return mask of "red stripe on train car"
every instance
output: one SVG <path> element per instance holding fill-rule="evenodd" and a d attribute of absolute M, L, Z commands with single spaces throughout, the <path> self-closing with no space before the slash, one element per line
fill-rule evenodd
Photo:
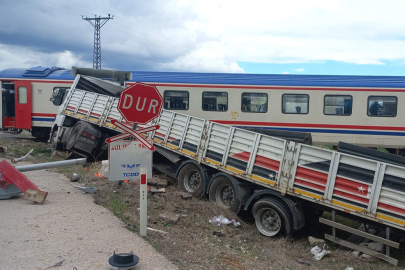
<path fill-rule="evenodd" d="M 296 177 L 304 178 L 321 184 L 326 185 L 328 176 L 328 174 L 316 171 L 306 168 L 298 166 L 297 169 L 296 173 Z"/>
<path fill-rule="evenodd" d="M 353 193 L 357 193 L 357 194 L 366 196 L 368 192 L 369 187 L 368 184 L 355 182 L 341 177 L 336 177 L 335 186 L 335 188 L 337 188 L 345 190 Z"/>
<path fill-rule="evenodd" d="M 348 199 L 366 204 L 368 205 L 369 201 L 369 199 L 364 198 L 356 196 L 356 195 L 349 194 L 341 191 L 334 190 L 333 195 L 338 195 L 347 199 Z"/>
<path fill-rule="evenodd" d="M 49 117 L 55 117 L 56 115 L 57 114 L 42 113 L 32 113 L 32 116 L 36 116 Z"/>
<path fill-rule="evenodd" d="M 270 169 L 274 171 L 278 171 L 279 170 L 280 162 L 272 159 L 261 156 L 256 156 L 256 158 L 254 164 L 255 165 Z"/>
<path fill-rule="evenodd" d="M 319 185 L 312 183 L 299 179 L 295 178 L 294 183 L 295 184 L 299 184 L 303 186 L 310 187 L 324 192 L 326 187 L 324 186 Z"/>
<path fill-rule="evenodd" d="M 382 203 L 378 203 L 377 207 L 381 209 L 383 209 L 398 213 L 403 214 L 401 215 L 405 215 L 405 210 L 394 206 Z"/>

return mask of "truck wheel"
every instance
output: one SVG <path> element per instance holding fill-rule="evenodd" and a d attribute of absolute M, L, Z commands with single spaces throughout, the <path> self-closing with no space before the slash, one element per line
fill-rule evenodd
<path fill-rule="evenodd" d="M 179 173 L 178 180 L 178 184 L 179 188 L 187 192 L 192 194 L 195 197 L 201 197 L 204 193 L 204 186 L 205 186 L 203 173 L 197 165 L 191 163 L 182 167 Z"/>
<path fill-rule="evenodd" d="M 71 150 L 77 141 L 79 137 L 84 125 L 81 123 L 85 123 L 83 122 L 78 122 L 71 130 L 69 134 L 67 134 L 68 136 L 66 139 L 66 148 L 69 150 Z"/>
<path fill-rule="evenodd" d="M 209 199 L 217 202 L 217 204 L 223 208 L 229 209 L 237 214 L 240 210 L 240 202 L 236 195 L 235 188 L 232 183 L 230 179 L 224 176 L 219 176 L 214 179 L 210 187 L 209 192 Z"/>
<path fill-rule="evenodd" d="M 287 237 L 291 235 L 293 231 L 293 220 L 292 215 L 289 209 L 281 202 L 276 199 L 272 198 L 263 198 L 255 203 L 252 210 L 255 219 L 255 223 L 257 228 L 263 235 L 268 236 L 273 236 L 282 235 Z"/>

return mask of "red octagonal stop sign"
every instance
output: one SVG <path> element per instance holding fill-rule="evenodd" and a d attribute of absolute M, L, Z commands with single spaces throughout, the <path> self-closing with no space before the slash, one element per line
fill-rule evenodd
<path fill-rule="evenodd" d="M 118 105 L 118 109 L 121 114 L 127 122 L 139 123 L 140 124 L 145 124 L 159 116 L 162 108 L 163 103 L 163 99 L 161 95 L 158 91 L 156 87 L 140 83 L 137 83 L 125 89 L 121 92 L 119 101 Z"/>

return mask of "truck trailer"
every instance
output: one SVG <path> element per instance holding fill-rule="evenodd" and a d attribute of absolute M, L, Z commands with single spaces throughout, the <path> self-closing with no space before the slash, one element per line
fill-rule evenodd
<path fill-rule="evenodd" d="M 378 160 L 330 150 L 271 136 L 254 131 L 238 128 L 167 110 L 162 110 L 161 115 L 146 126 L 159 124 L 160 129 L 146 135 L 147 139 L 152 140 L 159 153 L 175 164 L 179 187 L 197 197 L 205 196 L 236 213 L 251 212 L 254 218 L 257 229 L 265 236 L 290 235 L 295 231 L 304 227 L 308 217 L 318 219 L 323 211 L 332 211 L 332 220 L 319 219 L 324 223 L 332 226 L 333 235 L 324 235 L 328 239 L 344 246 L 351 244 L 335 236 L 336 228 L 354 233 L 354 229 L 346 227 L 336 222 L 335 218 L 336 214 L 358 220 L 370 226 L 382 228 L 386 231 L 386 238 L 358 231 L 359 235 L 384 244 L 386 248 L 385 255 L 355 244 L 357 250 L 378 257 L 396 265 L 397 261 L 389 256 L 390 247 L 399 248 L 399 243 L 392 241 L 389 237 L 394 233 L 403 234 L 405 230 L 405 167 Z M 71 88 L 64 94 L 55 94 L 54 101 L 59 100 L 60 105 L 51 135 L 51 142 L 54 148 L 67 150 L 79 155 L 97 157 L 107 151 L 106 138 L 123 132 L 111 123 L 112 119 L 122 122 L 123 118 L 117 109 L 119 92 L 126 86 L 121 83 L 78 74 Z M 132 124 L 124 123 L 131 128 Z"/>

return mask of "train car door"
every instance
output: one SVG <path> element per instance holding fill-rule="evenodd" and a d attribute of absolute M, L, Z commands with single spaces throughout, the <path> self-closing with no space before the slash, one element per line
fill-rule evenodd
<path fill-rule="evenodd" d="M 16 93 L 15 98 L 15 114 L 16 128 L 21 129 L 31 129 L 32 124 L 31 115 L 32 109 L 31 96 L 32 98 L 31 91 L 31 82 L 27 81 L 15 81 L 15 89 Z"/>
<path fill-rule="evenodd" d="M 4 81 L 3 81 L 1 87 L 1 121 L 1 127 L 7 129 L 11 129 L 15 128 L 15 95 L 14 82 Z"/>

